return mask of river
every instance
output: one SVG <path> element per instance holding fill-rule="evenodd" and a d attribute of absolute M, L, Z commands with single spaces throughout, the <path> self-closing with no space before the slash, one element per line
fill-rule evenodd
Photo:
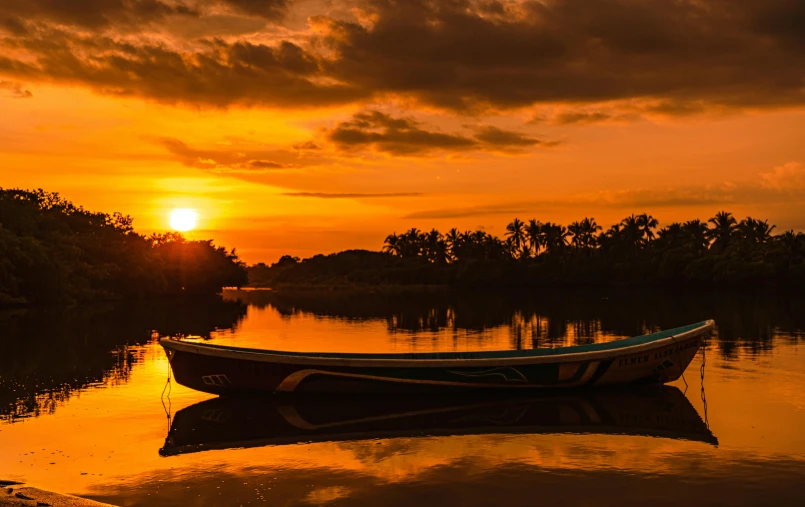
<path fill-rule="evenodd" d="M 218 298 L 56 308 L 0 310 L 0 479 L 19 480 L 38 487 L 125 506 L 352 505 L 489 505 L 800 505 L 805 492 L 805 295 L 773 292 L 553 291 L 405 292 L 400 293 L 231 291 Z M 700 321 L 713 317 L 718 327 L 680 380 L 665 388 L 623 392 L 588 392 L 496 399 L 465 397 L 291 401 L 217 399 L 169 382 L 169 365 L 157 339 L 171 335 L 229 345 L 303 351 L 461 351 L 549 347 L 613 340 Z"/>

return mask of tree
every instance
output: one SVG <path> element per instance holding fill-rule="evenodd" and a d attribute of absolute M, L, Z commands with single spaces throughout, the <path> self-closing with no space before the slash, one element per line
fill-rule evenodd
<path fill-rule="evenodd" d="M 561 253 L 567 245 L 567 239 L 569 235 L 567 228 L 559 224 L 555 224 L 548 222 L 543 225 L 542 230 L 543 230 L 546 252 L 550 255 L 555 255 Z"/>
<path fill-rule="evenodd" d="M 460 232 L 455 228 L 451 228 L 445 236 L 445 240 L 448 248 L 449 256 L 452 261 L 457 261 L 460 255 L 461 246 L 462 240 L 462 236 Z"/>
<path fill-rule="evenodd" d="M 57 194 L 40 190 L 0 189 L 0 302 L 35 303 L 50 303 L 147 297 L 153 295 L 219 292 L 224 286 L 240 286 L 246 283 L 246 269 L 235 253 L 208 241 L 188 241 L 179 233 L 154 234 L 147 238 L 135 232 L 132 217 L 119 213 L 109 214 L 89 211 L 62 198 Z"/>
<path fill-rule="evenodd" d="M 653 230 L 658 226 L 658 222 L 655 218 L 650 215 L 643 213 L 637 217 L 637 223 L 640 228 L 643 241 L 646 244 L 653 240 L 655 236 Z"/>
<path fill-rule="evenodd" d="M 392 233 L 385 238 L 384 242 L 383 251 L 395 255 L 402 256 L 402 248 L 403 242 L 402 238 L 395 233 Z"/>
<path fill-rule="evenodd" d="M 526 227 L 526 234 L 529 245 L 536 257 L 540 252 L 540 247 L 544 245 L 543 224 L 535 219 L 531 219 Z"/>
<path fill-rule="evenodd" d="M 729 245 L 734 231 L 736 230 L 737 222 L 731 213 L 722 210 L 717 213 L 707 221 L 715 226 L 708 231 L 708 239 L 713 241 L 712 247 L 716 248 L 720 252 L 724 252 Z"/>
<path fill-rule="evenodd" d="M 506 226 L 506 237 L 508 237 L 511 242 L 512 247 L 516 254 L 522 256 L 525 250 L 525 232 L 524 223 L 517 218 L 516 218 Z"/>
<path fill-rule="evenodd" d="M 632 257 L 636 256 L 637 251 L 642 243 L 644 233 L 641 225 L 641 221 L 633 214 L 621 221 L 622 230 L 619 231 L 619 239 L 621 239 L 632 253 Z"/>
<path fill-rule="evenodd" d="M 685 239 L 686 245 L 690 246 L 693 250 L 699 253 L 706 251 L 709 244 L 708 235 L 708 229 L 707 224 L 697 219 L 686 221 L 682 228 Z"/>

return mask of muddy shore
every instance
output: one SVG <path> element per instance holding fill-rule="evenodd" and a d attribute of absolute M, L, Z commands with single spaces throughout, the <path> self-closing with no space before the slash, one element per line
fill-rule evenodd
<path fill-rule="evenodd" d="M 14 481 L 0 480 L 0 507 L 35 506 L 46 507 L 44 506 L 61 507 L 110 507 L 110 504 L 102 503 L 73 496 L 50 492 L 42 490 Z"/>

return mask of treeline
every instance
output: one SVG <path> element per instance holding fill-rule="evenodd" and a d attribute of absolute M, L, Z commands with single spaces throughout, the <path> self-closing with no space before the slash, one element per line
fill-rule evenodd
<path fill-rule="evenodd" d="M 146 237 L 134 232 L 131 216 L 91 212 L 62 198 L 56 193 L 0 188 L 0 304 L 48 303 L 137 298 L 159 295 L 204 294 L 219 292 L 224 286 L 240 286 L 246 283 L 246 268 L 233 251 L 215 245 L 210 241 L 189 241 L 177 233 L 156 234 Z"/>
<path fill-rule="evenodd" d="M 444 234 L 434 229 L 427 233 L 414 229 L 386 237 L 383 249 L 388 259 L 350 252 L 300 261 L 286 256 L 273 266 L 251 267 L 250 280 L 260 285 L 301 283 L 306 284 L 406 284 L 476 286 L 588 285 L 707 285 L 748 286 L 754 285 L 805 286 L 805 234 L 792 231 L 774 235 L 775 225 L 749 217 L 739 221 L 730 213 L 722 210 L 706 222 L 696 219 L 659 228 L 658 220 L 648 214 L 632 215 L 605 230 L 590 217 L 566 226 L 534 219 L 525 222 L 517 218 L 507 225 L 504 237 L 500 238 L 481 230 L 461 232 L 454 228 Z"/>

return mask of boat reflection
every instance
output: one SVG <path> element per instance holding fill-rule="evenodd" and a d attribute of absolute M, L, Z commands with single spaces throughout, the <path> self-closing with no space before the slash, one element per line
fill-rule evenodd
<path fill-rule="evenodd" d="M 216 449 L 241 448 L 329 441 L 348 441 L 391 438 L 482 434 L 536 434 L 557 433 L 649 436 L 697 441 L 718 445 L 717 440 L 685 395 L 676 387 L 661 386 L 645 390 L 611 390 L 510 397 L 452 397 L 436 396 L 402 397 L 252 398 L 224 397 L 207 400 L 182 409 L 175 416 L 160 455 L 167 456 Z"/>

